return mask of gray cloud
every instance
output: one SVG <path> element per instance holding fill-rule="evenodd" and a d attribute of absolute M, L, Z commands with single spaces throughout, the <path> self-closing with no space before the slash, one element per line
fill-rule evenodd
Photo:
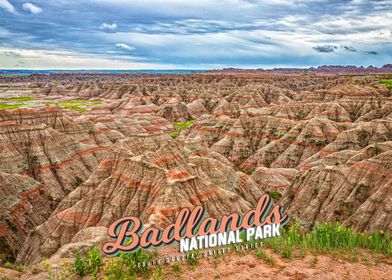
<path fill-rule="evenodd" d="M 35 50 L 40 50 L 41 65 L 53 66 L 62 63 L 75 65 L 80 62 L 83 67 L 89 63 L 94 64 L 92 57 L 98 61 L 96 65 L 109 65 L 114 68 L 123 66 L 132 61 L 142 61 L 147 63 L 171 65 L 181 68 L 251 67 L 299 66 L 303 67 L 324 64 L 340 64 L 375 65 L 379 66 L 392 60 L 391 46 L 392 6 L 392 0 L 373 1 L 367 0 L 344 1 L 298 0 L 191 0 L 187 1 L 171 0 L 166 1 L 154 0 L 80 0 L 76 1 L 64 0 L 0 0 L 0 52 L 14 50 L 24 55 L 20 60 L 15 56 L 2 55 L 0 64 L 12 67 L 18 60 L 26 61 L 27 67 L 37 62 L 25 57 Z M 22 10 L 22 3 L 30 2 L 44 11 L 38 16 L 31 16 Z M 72 52 L 72 57 L 78 56 L 78 62 L 68 62 L 60 52 L 55 60 L 55 51 L 65 51 Z M 51 51 L 50 55 L 42 51 Z"/>
<path fill-rule="evenodd" d="M 321 46 L 316 46 L 312 48 L 318 52 L 325 53 L 330 53 L 334 52 L 337 48 L 337 46 L 331 45 L 325 45 Z"/>
<path fill-rule="evenodd" d="M 22 57 L 21 55 L 16 52 L 12 51 L 5 51 L 1 52 L 0 50 L 0 55 L 6 56 L 17 57 Z"/>
<path fill-rule="evenodd" d="M 353 52 L 357 52 L 357 51 L 354 47 L 350 46 L 343 46 L 343 49 L 346 51 Z"/>

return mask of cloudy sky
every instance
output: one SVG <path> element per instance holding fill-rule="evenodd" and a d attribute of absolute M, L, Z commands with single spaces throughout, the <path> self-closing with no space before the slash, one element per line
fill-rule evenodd
<path fill-rule="evenodd" d="M 392 0 L 291 0 L 119 0 L 20 0 L 0 0 L 0 69 L 169 69 L 173 68 L 194 69 L 204 69 L 228 67 L 265 68 L 288 66 L 303 67 L 330 64 L 377 66 L 392 62 Z"/>

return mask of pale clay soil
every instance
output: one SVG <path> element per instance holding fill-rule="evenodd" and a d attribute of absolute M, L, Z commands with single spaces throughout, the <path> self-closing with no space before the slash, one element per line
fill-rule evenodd
<path fill-rule="evenodd" d="M 358 262 L 351 262 L 340 260 L 335 260 L 328 256 L 318 256 L 316 265 L 312 265 L 314 257 L 310 255 L 303 259 L 297 259 L 289 261 L 284 261 L 274 256 L 275 263 L 272 265 L 266 263 L 258 259 L 253 255 L 249 254 L 242 256 L 235 255 L 226 256 L 225 260 L 215 264 L 211 261 L 202 260 L 199 266 L 192 271 L 186 271 L 181 275 L 180 279 L 276 279 L 349 279 L 392 279 L 392 268 L 391 264 L 383 263 L 376 265 L 368 265 Z M 168 279 L 178 279 L 175 276 Z"/>
<path fill-rule="evenodd" d="M 392 279 L 392 259 L 383 258 L 380 262 L 376 264 L 371 256 L 368 260 L 364 259 L 363 254 L 358 257 L 358 261 L 351 261 L 347 258 L 338 258 L 328 255 L 319 255 L 316 257 L 310 254 L 303 258 L 295 258 L 291 260 L 284 259 L 268 250 L 265 250 L 269 256 L 273 256 L 273 264 L 268 263 L 256 257 L 254 252 L 242 254 L 232 253 L 219 256 L 205 258 L 201 258 L 196 266 L 192 267 L 188 266 L 185 261 L 180 263 L 180 272 L 174 272 L 170 264 L 163 265 L 159 266 L 162 272 L 162 279 L 231 279 L 235 280 L 246 279 L 310 279 L 330 279 L 332 280 L 345 279 L 383 280 Z M 34 274 L 31 269 L 22 273 L 16 271 L 0 268 L 0 279 L 12 279 L 35 280 L 48 279 L 48 275 L 42 265 L 39 265 L 41 272 Z M 64 262 L 64 259 L 60 260 L 49 260 L 50 264 L 55 267 Z M 81 279 L 77 276 L 69 279 Z M 83 278 L 84 279 L 90 279 L 90 275 Z M 103 276 L 99 279 L 104 279 Z"/>

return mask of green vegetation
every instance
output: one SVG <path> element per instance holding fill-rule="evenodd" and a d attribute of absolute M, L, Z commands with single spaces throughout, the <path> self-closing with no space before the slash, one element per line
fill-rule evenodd
<path fill-rule="evenodd" d="M 76 178 L 75 176 L 74 186 L 76 187 L 80 186 L 83 182 L 83 180 L 81 178 L 77 176 Z"/>
<path fill-rule="evenodd" d="M 358 133 L 358 139 L 360 143 L 361 147 L 365 147 L 367 144 L 369 137 L 368 133 L 366 131 L 362 130 L 361 129 Z"/>
<path fill-rule="evenodd" d="M 1 98 L 8 101 L 17 102 L 27 102 L 35 100 L 35 98 L 33 98 L 25 96 L 21 96 L 19 97 L 15 97 L 5 98 Z"/>
<path fill-rule="evenodd" d="M 102 264 L 102 257 L 98 247 L 94 246 L 93 248 L 88 250 L 87 253 L 87 257 L 86 259 L 81 257 L 80 251 L 77 251 L 75 260 L 73 264 L 74 272 L 81 277 L 90 274 L 92 275 L 92 279 L 98 279 L 98 275 L 100 268 Z"/>
<path fill-rule="evenodd" d="M 45 104 L 46 105 L 58 104 L 54 101 L 48 101 L 43 103 Z"/>
<path fill-rule="evenodd" d="M 16 109 L 22 107 L 22 104 L 9 104 L 4 102 L 0 102 L 0 110 Z"/>
<path fill-rule="evenodd" d="M 269 130 L 269 134 L 274 135 L 272 136 L 277 136 L 278 134 L 276 128 L 273 128 Z"/>
<path fill-rule="evenodd" d="M 99 104 L 101 104 L 104 102 L 97 100 L 68 100 L 64 101 L 61 101 L 56 104 L 64 109 L 76 111 L 80 113 L 84 113 L 89 107 L 92 107 Z M 55 104 L 57 103 L 52 103 L 48 102 L 45 104 Z"/>
<path fill-rule="evenodd" d="M 242 172 L 247 174 L 247 175 L 251 176 L 255 171 L 256 170 L 252 169 L 247 170 L 243 169 L 239 163 L 238 163 L 234 165 L 236 169 L 237 169 Z"/>
<path fill-rule="evenodd" d="M 170 136 L 174 139 L 178 137 L 182 131 L 186 129 L 192 125 L 194 124 L 195 120 L 191 119 L 190 120 L 183 122 L 172 122 L 173 127 L 174 126 L 178 128 L 176 130 L 169 133 L 169 137 Z"/>
<path fill-rule="evenodd" d="M 311 144 L 313 144 L 317 146 L 325 146 L 329 144 L 327 140 L 320 140 L 310 139 L 309 142 Z"/>
<path fill-rule="evenodd" d="M 256 257 L 271 265 L 275 264 L 274 263 L 274 261 L 272 257 L 273 256 L 268 255 L 264 250 L 260 249 L 259 248 L 256 252 Z"/>
<path fill-rule="evenodd" d="M 316 266 L 318 262 L 318 259 L 315 255 L 315 257 L 311 259 L 310 264 L 313 268 L 316 267 Z"/>
<path fill-rule="evenodd" d="M 7 261 L 14 261 L 14 255 L 13 257 L 11 252 L 10 254 L 11 251 L 8 245 L 3 236 L 1 236 L 0 239 L 0 265 Z"/>
<path fill-rule="evenodd" d="M 240 238 L 242 241 L 246 241 L 247 234 L 245 230 L 242 230 L 240 233 Z M 254 242 L 254 238 L 253 238 L 249 241 Z"/>
<path fill-rule="evenodd" d="M 368 76 L 368 74 L 338 74 L 337 76 L 349 77 L 364 76 Z"/>
<path fill-rule="evenodd" d="M 383 255 L 389 258 L 392 256 L 392 235 L 378 232 L 372 233 L 360 233 L 342 226 L 338 223 L 333 225 L 326 223 L 316 225 L 311 231 L 305 232 L 301 230 L 299 223 L 295 221 L 287 230 L 281 229 L 281 237 L 263 239 L 263 247 L 256 249 L 254 253 L 257 258 L 272 266 L 276 265 L 274 259 L 265 248 L 270 249 L 285 258 L 303 257 L 309 252 L 315 257 L 310 260 L 310 266 L 316 267 L 318 260 L 316 255 L 326 253 L 334 256 L 338 253 L 348 257 L 352 262 L 361 260 L 358 250 L 365 250 L 371 254 L 375 263 L 380 263 Z M 117 256 L 112 257 L 104 266 L 100 250 L 96 246 L 88 250 L 84 258 L 78 250 L 73 263 L 65 263 L 59 268 L 54 268 L 46 264 L 46 270 L 48 274 L 48 279 L 73 279 L 74 274 L 80 277 L 90 277 L 89 279 L 123 280 L 140 278 L 163 279 L 167 273 L 179 276 L 182 271 L 179 261 L 171 264 L 171 272 L 166 271 L 160 267 L 154 268 L 147 266 L 147 262 L 153 261 L 154 253 L 141 250 L 131 253 L 121 253 Z M 199 263 L 201 252 L 197 250 L 187 253 L 186 262 L 189 268 L 194 269 Z M 21 271 L 26 270 L 26 267 L 13 265 L 12 263 L 7 262 L 4 267 Z M 214 258 L 215 263 L 225 256 L 217 254 Z M 369 263 L 368 254 L 361 257 L 365 262 Z M 245 231 L 241 231 L 240 236 L 245 241 Z M 256 243 L 253 238 L 247 244 Z M 246 254 L 241 249 L 238 254 Z M 39 273 L 38 270 L 32 273 Z"/>
<path fill-rule="evenodd" d="M 375 147 L 371 147 L 372 152 L 374 155 L 378 155 L 383 151 L 377 146 L 373 146 Z"/>
<path fill-rule="evenodd" d="M 189 127 L 194 124 L 195 120 L 192 119 L 184 122 L 172 122 L 172 126 L 173 125 L 183 130 L 188 128 Z"/>
<path fill-rule="evenodd" d="M 151 260 L 153 255 L 152 253 L 140 250 L 133 253 L 121 253 L 116 257 L 112 257 L 109 263 L 105 266 L 104 271 L 105 279 L 111 280 L 126 279 L 134 279 L 138 276 L 146 276 L 150 274 L 151 270 L 149 267 L 141 265 Z"/>
<path fill-rule="evenodd" d="M 392 79 L 387 79 L 389 80 L 380 80 L 380 84 L 386 85 L 387 89 L 392 90 Z"/>
<path fill-rule="evenodd" d="M 170 136 L 174 139 L 178 137 L 180 135 L 181 131 L 179 130 L 175 130 L 177 131 L 173 131 L 169 133 L 169 137 Z"/>
<path fill-rule="evenodd" d="M 172 264 L 172 266 L 173 272 L 177 274 L 178 275 L 181 271 L 180 263 L 178 262 L 176 262 Z"/>
<path fill-rule="evenodd" d="M 265 167 L 270 168 L 271 164 L 271 161 L 269 159 L 265 159 L 264 162 Z"/>
<path fill-rule="evenodd" d="M 276 191 L 269 191 L 268 194 L 276 201 L 278 201 L 282 196 L 282 194 L 280 192 Z"/>
<path fill-rule="evenodd" d="M 29 97 L 25 96 L 22 96 L 18 97 L 0 98 L 0 110 L 4 110 L 21 108 L 22 107 L 28 104 L 28 102 L 35 100 L 36 99 Z"/>
<path fill-rule="evenodd" d="M 48 275 L 47 274 L 47 279 L 50 280 L 65 280 L 72 279 L 72 278 L 74 274 L 74 270 L 72 264 L 68 263 L 63 263 L 60 267 L 56 267 L 56 268 L 50 266 L 47 260 L 43 263 L 45 263 L 45 269 Z M 36 267 L 35 267 L 31 273 L 36 274 L 40 273 L 40 269 Z"/>
<path fill-rule="evenodd" d="M 93 279 L 97 279 L 98 277 L 99 270 L 102 264 L 102 257 L 98 248 L 95 245 L 93 249 L 88 251 L 87 254 L 87 266 L 89 269 L 89 273 L 91 273 Z"/>
<path fill-rule="evenodd" d="M 14 231 L 18 230 L 17 229 L 17 227 L 13 221 L 15 219 L 8 217 L 7 218 L 6 216 L 5 221 L 10 229 Z"/>
<path fill-rule="evenodd" d="M 4 263 L 4 268 L 15 270 L 20 272 L 24 271 L 27 267 L 26 267 L 22 265 L 17 265 L 8 261 Z"/>
<path fill-rule="evenodd" d="M 199 262 L 200 256 L 201 256 L 201 252 L 198 250 L 194 250 L 196 251 L 191 251 L 187 253 L 186 257 L 186 261 L 188 265 L 192 267 L 196 266 Z"/>
<path fill-rule="evenodd" d="M 157 269 L 153 270 L 151 277 L 152 280 L 159 280 L 164 279 L 163 276 L 163 274 L 161 268 L 155 268 Z"/>
<path fill-rule="evenodd" d="M 30 166 L 33 167 L 39 166 L 40 164 L 38 157 L 39 156 L 34 155 L 30 155 L 29 160 Z"/>
<path fill-rule="evenodd" d="M 86 267 L 85 260 L 81 257 L 79 249 L 76 253 L 76 257 L 73 265 L 76 273 L 80 276 L 83 277 L 85 274 L 86 276 Z"/>
<path fill-rule="evenodd" d="M 246 170 L 245 173 L 250 176 L 251 175 L 253 174 L 255 170 L 251 169 L 252 170 Z"/>
<path fill-rule="evenodd" d="M 388 234 L 377 232 L 371 234 L 369 233 L 359 233 L 350 228 L 343 227 L 338 223 L 331 225 L 327 223 L 317 224 L 312 231 L 305 233 L 301 233 L 298 223 L 294 223 L 287 231 L 281 230 L 281 237 L 270 238 L 263 241 L 264 246 L 270 248 L 285 258 L 292 258 L 294 250 L 299 250 L 303 256 L 306 252 L 319 253 L 348 252 L 354 253 L 359 249 L 364 249 L 369 250 L 373 253 L 383 254 L 388 256 L 392 256 L 392 236 Z"/>

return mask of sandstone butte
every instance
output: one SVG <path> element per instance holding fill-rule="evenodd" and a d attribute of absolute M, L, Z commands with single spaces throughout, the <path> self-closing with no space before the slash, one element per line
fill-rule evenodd
<path fill-rule="evenodd" d="M 324 75 L 278 74 L 263 72 L 223 72 L 175 75 L 85 74 L 61 74 L 0 77 L 0 83 L 10 85 L 16 93 L 20 87 L 34 89 L 28 96 L 44 101 L 40 106 L 26 103 L 21 108 L 0 111 L 0 214 L 0 241 L 9 256 L 24 264 L 34 264 L 51 257 L 73 257 L 76 250 L 107 242 L 107 228 L 116 220 L 126 216 L 137 216 L 147 226 L 163 228 L 173 222 L 181 209 L 202 206 L 210 217 L 219 219 L 222 215 L 233 213 L 243 214 L 252 209 L 263 194 L 269 192 L 286 209 L 288 214 L 300 220 L 307 229 L 319 221 L 340 222 L 359 231 L 376 231 L 392 232 L 392 99 L 390 91 L 381 83 L 378 75 Z M 96 104 L 80 112 L 61 106 L 62 100 L 100 100 Z M 190 120 L 188 127 L 179 128 L 180 124 Z"/>

